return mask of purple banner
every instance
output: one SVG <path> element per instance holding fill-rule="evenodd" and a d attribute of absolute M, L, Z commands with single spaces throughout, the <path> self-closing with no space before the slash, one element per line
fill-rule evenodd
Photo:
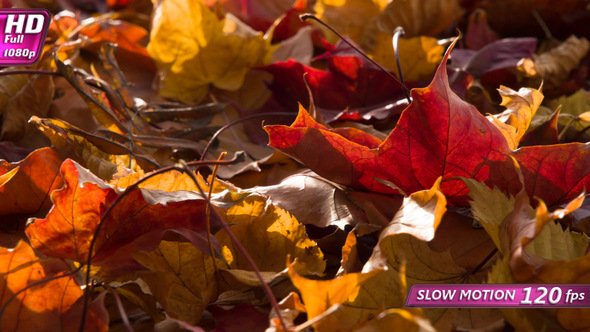
<path fill-rule="evenodd" d="M 39 58 L 42 52 L 45 39 L 51 19 L 49 12 L 43 9 L 0 9 L 0 66 L 31 65 L 35 63 Z"/>
<path fill-rule="evenodd" d="M 417 284 L 410 287 L 405 305 L 409 307 L 527 307 L 590 307 L 590 284 L 453 284 Z"/>

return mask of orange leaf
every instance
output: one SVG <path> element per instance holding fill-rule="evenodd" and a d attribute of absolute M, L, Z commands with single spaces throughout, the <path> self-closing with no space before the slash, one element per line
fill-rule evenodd
<path fill-rule="evenodd" d="M 95 264 L 115 269 L 129 270 L 138 267 L 131 258 L 133 250 L 153 250 L 158 246 L 159 240 L 167 230 L 173 230 L 187 238 L 199 248 L 207 248 L 204 252 L 209 252 L 206 235 L 202 235 L 206 229 L 206 201 L 198 194 L 188 191 L 168 192 L 146 189 L 133 189 L 117 205 L 107 217 L 103 226 L 97 237 L 93 255 Z M 27 227 L 26 232 L 33 247 L 49 256 L 75 260 L 79 262 L 86 262 L 94 234 L 102 216 L 120 195 L 115 188 L 107 184 L 73 161 L 67 160 L 62 164 L 61 173 L 66 185 L 52 194 L 54 206 L 45 219 L 31 219 Z M 217 219 L 212 219 L 214 227 Z"/>
<path fill-rule="evenodd" d="M 59 168 L 62 162 L 62 160 L 54 149 L 50 148 L 43 148 L 34 151 L 22 161 L 15 163 L 9 163 L 5 161 L 0 161 L 0 174 L 5 174 L 14 169 L 19 168 L 19 170 L 4 186 L 0 186 L 0 215 L 19 213 L 32 213 L 47 209 L 52 205 L 48 195 L 55 189 L 59 188 L 62 184 L 62 180 L 58 175 Z"/>
<path fill-rule="evenodd" d="M 0 331 L 35 331 L 39 332 L 48 331 L 78 331 L 83 308 L 83 291 L 77 283 L 73 275 L 41 283 L 22 292 L 6 306 L 0 326 Z M 2 291 L 0 299 L 0 305 L 4 306 L 13 295 L 36 282 L 66 274 L 69 270 L 69 266 L 61 260 L 52 258 L 43 259 L 36 256 L 32 248 L 26 242 L 22 241 L 13 249 L 0 248 L 0 287 Z M 91 306 L 86 323 L 85 331 L 108 331 L 108 318 L 106 312 L 102 306 L 102 296 Z"/>

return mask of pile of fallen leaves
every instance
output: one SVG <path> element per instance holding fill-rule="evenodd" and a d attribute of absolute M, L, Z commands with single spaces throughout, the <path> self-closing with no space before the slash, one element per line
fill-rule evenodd
<path fill-rule="evenodd" d="M 139 0 L 82 1 L 48 0 L 4 0 L 6 6 L 48 8 L 53 16 L 40 62 L 28 68 L 7 67 L 0 70 L 0 272 L 0 331 L 212 331 L 427 331 L 476 330 L 495 331 L 590 330 L 590 308 L 527 309 L 404 308 L 408 287 L 420 283 L 590 283 L 590 201 L 583 201 L 590 184 L 590 55 L 590 1 L 460 0 Z M 345 37 L 345 41 L 317 20 L 300 20 L 301 14 L 313 14 Z"/>

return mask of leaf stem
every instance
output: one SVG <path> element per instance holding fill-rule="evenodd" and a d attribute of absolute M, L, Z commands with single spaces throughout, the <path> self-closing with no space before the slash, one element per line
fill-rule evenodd
<path fill-rule="evenodd" d="M 498 248 L 494 248 L 490 254 L 483 259 L 481 263 L 476 266 L 469 274 L 473 275 L 474 274 L 478 272 L 482 267 L 486 265 L 489 260 L 498 252 Z"/>
<path fill-rule="evenodd" d="M 561 141 L 563 137 L 569 128 L 572 124 L 574 120 L 576 120 L 575 116 L 574 118 L 573 116 L 567 123 L 561 131 L 558 136 L 558 141 Z"/>
<path fill-rule="evenodd" d="M 36 74 L 46 75 L 55 76 L 62 76 L 62 74 L 58 72 L 49 71 L 43 70 L 12 70 L 8 71 L 0 70 L 0 76 L 16 75 L 27 74 L 35 75 Z"/>
<path fill-rule="evenodd" d="M 411 100 L 408 88 L 394 75 L 382 65 L 372 59 L 362 50 L 346 39 L 332 27 L 314 15 L 309 13 L 306 14 L 300 15 L 300 20 L 304 21 L 308 19 L 312 19 L 316 21 L 322 25 L 327 28 L 339 37 L 347 44 L 373 64 L 376 66 L 401 86 L 407 99 L 410 104 Z"/>
<path fill-rule="evenodd" d="M 552 33 L 536 9 L 532 9 L 532 14 L 535 19 L 543 31 L 547 40 L 548 38 L 549 40 L 553 39 Z"/>
<path fill-rule="evenodd" d="M 404 31 L 403 27 L 399 26 L 395 29 L 394 34 L 392 40 L 392 44 L 395 56 L 400 81 L 403 86 L 405 86 L 405 82 L 402 71 L 400 58 L 399 41 L 399 37 L 405 35 L 405 31 Z M 412 102 L 409 100 L 408 98 L 408 102 Z"/>
<path fill-rule="evenodd" d="M 120 314 L 124 325 L 126 328 L 128 332 L 134 332 L 133 328 L 130 323 L 129 319 L 123 306 L 123 304 L 118 294 L 115 289 L 114 289 L 108 284 L 103 282 L 103 286 L 115 297 L 115 301 Z"/>
<path fill-rule="evenodd" d="M 211 210 L 212 204 L 211 204 L 207 204 L 206 209 L 206 217 L 207 219 L 206 228 L 208 239 L 208 243 L 211 257 L 214 269 L 218 276 L 218 270 L 217 266 L 215 262 L 215 254 L 213 246 L 212 236 L 211 229 Z M 207 198 L 208 203 L 209 203 L 212 196 L 213 187 L 218 169 L 220 165 L 215 165 L 211 175 L 211 180 L 209 184 L 209 189 L 208 193 Z M 220 157 L 217 159 L 220 161 L 225 157 L 227 153 L 225 151 L 220 154 Z"/>
<path fill-rule="evenodd" d="M 263 289 L 272 307 L 276 312 L 283 330 L 287 330 L 287 326 L 281 314 L 279 305 L 269 285 L 265 281 L 259 269 L 253 259 L 239 241 L 226 223 L 222 221 L 220 224 L 229 237 L 233 244 L 244 257 L 250 266 L 260 282 Z M 197 180 L 193 172 L 188 171 L 186 172 L 198 188 L 203 196 L 204 192 Z M 211 209 L 218 219 L 223 220 L 223 219 L 219 212 L 214 207 Z M 209 202 L 209 197 L 207 197 L 207 198 Z"/>

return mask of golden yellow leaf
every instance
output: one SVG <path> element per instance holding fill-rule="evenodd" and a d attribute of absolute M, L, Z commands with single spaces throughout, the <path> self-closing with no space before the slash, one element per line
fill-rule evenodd
<path fill-rule="evenodd" d="M 299 275 L 291 265 L 289 268 L 289 275 L 295 287 L 299 290 L 308 315 L 308 319 L 312 319 L 321 315 L 335 305 L 339 305 L 354 302 L 362 292 L 362 288 L 364 284 L 376 276 L 385 272 L 382 270 L 374 270 L 367 273 L 352 273 L 330 280 L 314 280 L 305 278 Z M 352 326 L 361 323 L 356 315 L 338 315 L 339 318 L 344 318 L 344 321 L 338 319 L 333 315 L 328 315 L 315 324 L 314 327 L 317 331 L 336 331 L 349 329 Z"/>
<path fill-rule="evenodd" d="M 413 37 L 422 35 L 429 36 L 433 36 L 437 35 L 462 16 L 464 11 L 457 0 L 432 0 L 428 1 L 418 0 L 393 0 L 387 6 L 380 15 L 378 21 L 378 25 L 381 30 L 388 33 L 393 33 L 396 27 L 401 26 L 404 28 L 407 37 Z"/>
<path fill-rule="evenodd" d="M 298 222 L 290 213 L 274 205 L 264 196 L 253 194 L 240 203 L 223 211 L 222 216 L 230 226 L 230 228 L 262 271 L 280 272 L 285 268 L 285 262 L 288 254 L 299 262 L 298 266 L 306 268 L 297 272 L 307 274 L 323 274 L 325 266 L 322 253 L 316 243 L 308 238 L 303 225 Z M 231 269 L 251 270 L 243 255 L 236 251 L 228 236 L 225 232 L 221 232 L 216 235 L 223 248 L 224 257 Z"/>
<path fill-rule="evenodd" d="M 148 253 L 136 253 L 133 258 L 153 272 L 144 272 L 141 276 L 150 287 L 151 292 L 164 307 L 167 312 L 175 317 L 193 324 L 198 321 L 205 307 L 216 299 L 220 292 L 227 290 L 242 290 L 259 286 L 260 282 L 243 255 L 236 247 L 224 230 L 215 233 L 215 239 L 219 242 L 225 261 L 214 259 L 207 253 L 203 253 L 187 242 L 162 241 L 158 249 Z M 286 211 L 277 207 L 266 197 L 258 194 L 250 194 L 247 198 L 234 204 L 228 208 L 215 208 L 224 220 L 260 270 L 265 282 L 269 282 L 284 268 L 288 256 L 298 259 L 295 269 L 302 274 L 320 275 L 324 272 L 325 266 L 322 253 L 316 243 L 308 238 L 304 227 Z M 140 187 L 168 191 L 185 190 L 196 191 L 197 187 L 187 175 L 176 172 L 168 172 L 144 182 Z M 213 185 L 213 195 L 229 189 L 231 196 L 245 196 L 244 192 L 230 184 L 216 180 Z M 202 189 L 208 193 L 209 186 L 199 174 L 197 178 Z M 126 184 L 133 182 L 123 179 L 119 183 Z"/>
<path fill-rule="evenodd" d="M 432 240 L 446 210 L 446 205 L 447 201 L 440 188 L 442 177 L 438 177 L 431 189 L 416 192 L 405 198 L 402 206 L 388 226 L 381 232 L 380 239 L 395 234 L 406 233 L 424 241 L 428 241 Z"/>
<path fill-rule="evenodd" d="M 162 241 L 157 249 L 148 253 L 136 252 L 133 257 L 141 264 L 152 271 L 139 272 L 140 277 L 148 284 L 151 293 L 164 308 L 168 314 L 191 324 L 197 324 L 206 306 L 217 297 L 217 280 L 215 276 L 215 265 L 224 266 L 217 258 L 215 264 L 212 257 L 205 254 L 188 242 Z"/>
<path fill-rule="evenodd" d="M 318 17 L 330 25 L 337 31 L 343 35 L 347 36 L 364 47 L 372 45 L 376 30 L 375 20 L 378 15 L 380 10 L 378 2 L 371 0 L 319 0 L 314 8 Z M 325 34 L 328 41 L 335 43 L 339 38 L 327 29 Z"/>
<path fill-rule="evenodd" d="M 432 37 L 421 36 L 410 38 L 400 38 L 398 44 L 399 50 L 400 64 L 405 81 L 411 81 L 430 80 L 434 72 L 440 63 L 445 50 L 444 46 L 438 44 L 438 40 Z M 379 32 L 377 35 L 377 40 L 375 48 L 373 52 L 375 60 L 399 76 L 392 41 L 392 33 Z"/>
<path fill-rule="evenodd" d="M 186 103 L 198 103 L 206 96 L 211 85 L 224 90 L 237 90 L 242 86 L 246 74 L 251 67 L 263 65 L 270 61 L 272 50 L 268 41 L 263 39 L 262 34 L 244 30 L 226 32 L 226 22 L 230 30 L 232 21 L 227 19 L 221 20 L 200 0 L 191 1 L 170 0 L 160 2 L 154 13 L 150 42 L 148 46 L 148 52 L 155 61 L 160 71 L 160 94 L 165 97 L 177 99 Z"/>
<path fill-rule="evenodd" d="M 535 115 L 543 99 L 543 95 L 539 90 L 528 88 L 522 88 L 517 92 L 505 86 L 501 86 L 498 90 L 502 98 L 501 105 L 506 107 L 505 111 L 497 115 L 493 115 L 488 116 L 502 133 L 506 139 L 511 149 L 517 150 L 520 140 L 524 135 L 529 127 L 532 119 Z"/>
<path fill-rule="evenodd" d="M 342 253 L 341 266 L 339 270 L 338 274 L 344 274 L 357 271 L 360 262 L 358 258 L 357 241 L 356 233 L 352 231 L 348 233 L 345 244 L 342 248 Z"/>

